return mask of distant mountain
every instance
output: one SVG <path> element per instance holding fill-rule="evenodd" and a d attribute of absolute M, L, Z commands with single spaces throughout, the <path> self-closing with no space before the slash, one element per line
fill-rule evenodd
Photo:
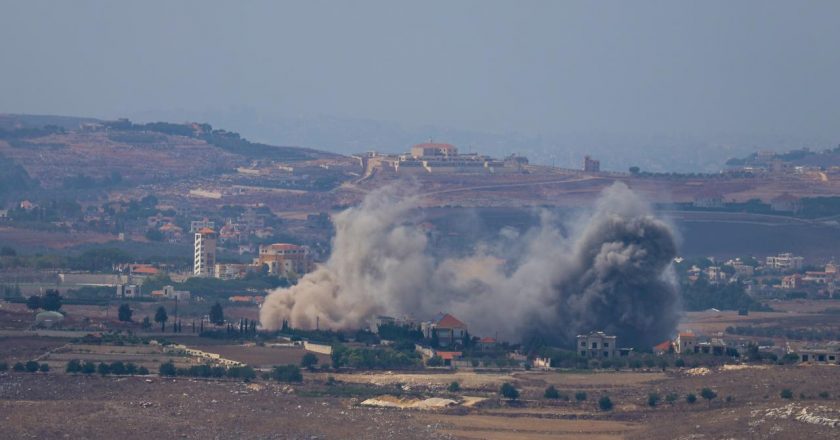
<path fill-rule="evenodd" d="M 601 160 L 602 170 L 626 171 L 630 166 L 639 166 L 643 171 L 660 172 L 716 172 L 726 168 L 726 159 L 733 157 L 741 157 L 757 149 L 782 151 L 804 146 L 823 148 L 833 143 L 829 140 L 776 135 L 758 136 L 754 135 L 724 134 L 707 137 L 688 135 L 651 135 L 608 133 L 572 133 L 545 135 L 528 135 L 516 133 L 487 133 L 436 126 L 407 126 L 392 122 L 365 119 L 328 116 L 268 116 L 252 110 L 192 112 L 187 111 L 151 112 L 134 115 L 140 120 L 153 120 L 160 118 L 171 120 L 187 119 L 208 121 L 221 126 L 230 127 L 261 142 L 289 145 L 302 145 L 344 154 L 375 150 L 385 152 L 405 152 L 411 145 L 432 139 L 455 144 L 464 152 L 478 152 L 498 157 L 515 153 L 527 156 L 533 163 L 580 169 L 585 154 Z"/>

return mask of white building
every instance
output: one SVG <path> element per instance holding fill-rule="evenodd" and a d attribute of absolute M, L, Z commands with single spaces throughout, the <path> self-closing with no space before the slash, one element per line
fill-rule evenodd
<path fill-rule="evenodd" d="M 577 351 L 581 357 L 598 358 L 611 358 L 615 357 L 616 349 L 616 336 L 611 335 L 607 335 L 603 332 L 593 332 L 587 335 L 577 335 Z"/>
<path fill-rule="evenodd" d="M 211 229 L 215 229 L 215 222 L 211 221 L 206 218 L 202 219 L 204 220 L 191 221 L 190 226 L 190 233 L 196 233 L 202 229 L 206 228 Z"/>
<path fill-rule="evenodd" d="M 776 256 L 770 256 L 766 257 L 766 266 L 771 269 L 783 271 L 791 271 L 800 270 L 803 265 L 804 258 L 800 256 L 795 256 L 790 253 L 782 253 Z"/>
<path fill-rule="evenodd" d="M 216 259 L 216 234 L 211 228 L 202 228 L 195 233 L 194 256 L 194 276 L 208 276 L 213 277 Z"/>

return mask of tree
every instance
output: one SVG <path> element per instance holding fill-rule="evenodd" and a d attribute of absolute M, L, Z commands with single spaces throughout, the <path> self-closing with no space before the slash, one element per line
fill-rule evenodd
<path fill-rule="evenodd" d="M 27 372 L 33 373 L 38 371 L 39 367 L 39 363 L 35 361 L 29 361 L 25 363 L 25 368 Z"/>
<path fill-rule="evenodd" d="M 434 367 L 442 366 L 443 364 L 443 359 L 439 356 L 436 355 L 429 358 L 426 362 L 427 366 Z"/>
<path fill-rule="evenodd" d="M 301 366 L 308 369 L 313 369 L 316 364 L 317 366 L 318 360 L 316 355 L 308 351 L 303 357 L 301 361 Z"/>
<path fill-rule="evenodd" d="M 0 362 L 0 372 L 4 372 L 8 370 L 8 364 L 5 362 Z"/>
<path fill-rule="evenodd" d="M 552 385 L 551 385 L 545 389 L 544 393 L 544 397 L 548 399 L 559 399 L 560 396 L 558 390 Z"/>
<path fill-rule="evenodd" d="M 151 328 L 151 322 L 149 317 L 147 316 L 145 316 L 142 321 L 141 326 L 143 329 L 147 329 Z"/>
<path fill-rule="evenodd" d="M 177 373 L 177 369 L 172 361 L 167 361 L 169 362 L 162 363 L 159 368 L 159 374 L 162 376 L 175 376 Z"/>
<path fill-rule="evenodd" d="M 13 367 L 13 371 L 17 372 L 21 372 L 26 371 L 25 365 L 23 363 L 19 362 L 16 362 Z"/>
<path fill-rule="evenodd" d="M 161 332 L 165 332 L 165 325 L 168 320 L 168 316 L 164 306 L 159 306 L 155 314 L 154 320 L 161 325 Z"/>
<path fill-rule="evenodd" d="M 105 376 L 111 373 L 111 370 L 110 365 L 103 362 L 100 362 L 97 367 L 97 371 L 100 375 Z"/>
<path fill-rule="evenodd" d="M 609 411 L 613 409 L 613 404 L 611 400 L 608 396 L 603 396 L 599 399 L 598 403 L 599 407 L 602 411 Z"/>
<path fill-rule="evenodd" d="M 48 364 L 46 363 L 41 363 L 39 367 L 39 371 L 46 373 L 50 371 L 50 368 Z"/>
<path fill-rule="evenodd" d="M 640 168 L 637 166 L 633 166 L 629 167 L 629 172 L 634 175 L 639 173 L 640 172 Z"/>
<path fill-rule="evenodd" d="M 682 368 L 685 367 L 685 361 L 681 358 L 675 359 L 674 366 L 678 368 Z"/>
<path fill-rule="evenodd" d="M 210 322 L 216 325 L 222 325 L 225 321 L 222 307 L 220 303 L 216 302 L 210 309 L 209 318 Z"/>
<path fill-rule="evenodd" d="M 132 322 L 132 317 L 133 311 L 128 304 L 121 304 L 118 310 L 118 317 L 119 321 L 128 322 Z"/>
<path fill-rule="evenodd" d="M 80 361 L 76 359 L 72 359 L 74 360 L 71 360 L 67 363 L 65 371 L 68 373 L 77 373 L 81 372 L 82 367 Z"/>
<path fill-rule="evenodd" d="M 47 290 L 44 296 L 41 300 L 41 308 L 48 311 L 57 311 L 61 309 L 62 305 L 62 298 L 60 294 L 57 290 Z"/>
<path fill-rule="evenodd" d="M 501 395 L 509 400 L 516 400 L 519 396 L 519 391 L 511 384 L 506 382 L 501 385 L 500 390 Z"/>
<path fill-rule="evenodd" d="M 116 361 L 110 364 L 110 370 L 112 374 L 119 375 L 123 375 L 127 374 L 127 371 L 124 363 L 120 361 Z"/>
<path fill-rule="evenodd" d="M 275 366 L 272 372 L 272 376 L 276 381 L 281 382 L 303 382 L 303 377 L 300 369 L 298 366 L 291 364 L 284 366 Z"/>
<path fill-rule="evenodd" d="M 717 393 L 711 389 L 709 388 L 703 388 L 701 391 L 701 397 L 702 397 L 708 401 L 710 407 L 713 399 L 717 398 Z"/>
<path fill-rule="evenodd" d="M 140 366 L 139 368 L 138 366 L 137 373 L 139 375 L 147 375 L 149 374 L 149 370 L 144 366 Z"/>
<path fill-rule="evenodd" d="M 96 366 L 94 363 L 86 361 L 82 366 L 81 372 L 84 374 L 88 375 L 93 374 L 96 370 Z"/>
<path fill-rule="evenodd" d="M 459 382 L 455 381 L 452 381 L 448 387 L 448 391 L 453 393 L 456 392 L 460 391 L 461 388 Z"/>
<path fill-rule="evenodd" d="M 36 295 L 31 295 L 27 300 L 27 307 L 31 310 L 37 310 L 41 308 L 41 299 L 40 297 Z"/>
<path fill-rule="evenodd" d="M 575 399 L 580 402 L 580 401 L 584 401 L 587 400 L 587 393 L 583 391 L 580 391 L 575 393 Z"/>
<path fill-rule="evenodd" d="M 647 402 L 650 407 L 654 407 L 657 405 L 661 398 L 660 398 L 659 394 L 655 393 L 650 393 L 648 396 L 648 400 Z"/>
<path fill-rule="evenodd" d="M 671 393 L 667 394 L 665 399 L 669 404 L 673 404 L 678 399 L 678 395 L 675 393 Z"/>
<path fill-rule="evenodd" d="M 793 392 L 789 389 L 786 388 L 786 389 L 781 390 L 780 395 L 781 398 L 786 399 L 792 399 L 793 397 Z"/>

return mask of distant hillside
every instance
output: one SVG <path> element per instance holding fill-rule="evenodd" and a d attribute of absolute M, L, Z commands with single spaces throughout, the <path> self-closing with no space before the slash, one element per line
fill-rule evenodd
<path fill-rule="evenodd" d="M 341 156 L 311 149 L 286 146 L 276 146 L 251 142 L 236 133 L 214 128 L 208 124 L 192 123 L 175 124 L 164 122 L 137 124 L 125 119 L 114 121 L 57 116 L 21 115 L 0 115 L 0 192 L 38 188 L 50 189 L 82 190 L 165 182 L 193 178 L 203 178 L 235 171 L 237 167 L 248 166 L 256 161 L 265 161 L 294 164 Z"/>

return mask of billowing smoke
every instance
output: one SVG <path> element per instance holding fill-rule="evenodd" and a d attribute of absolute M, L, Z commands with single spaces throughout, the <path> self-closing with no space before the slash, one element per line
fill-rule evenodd
<path fill-rule="evenodd" d="M 654 217 L 648 204 L 620 182 L 605 190 L 590 213 L 564 227 L 569 233 L 563 234 L 550 214 L 544 214 L 538 227 L 523 234 L 504 228 L 493 242 L 479 244 L 470 256 L 445 258 L 431 257 L 426 233 L 417 225 L 416 199 L 404 196 L 391 187 L 370 193 L 360 205 L 335 216 L 336 233 L 331 257 L 313 272 L 304 276 L 297 285 L 270 293 L 261 309 L 261 325 L 271 329 L 279 327 L 285 319 L 294 327 L 314 328 L 317 318 L 323 328 L 343 329 L 367 326 L 372 317 L 379 314 L 426 319 L 441 311 L 448 311 L 466 322 L 474 334 L 496 334 L 515 341 L 526 335 L 537 335 L 556 343 L 568 343 L 577 333 L 600 330 L 619 335 L 621 345 L 647 347 L 670 336 L 678 322 L 678 293 L 668 270 L 677 248 L 670 225 Z"/>

